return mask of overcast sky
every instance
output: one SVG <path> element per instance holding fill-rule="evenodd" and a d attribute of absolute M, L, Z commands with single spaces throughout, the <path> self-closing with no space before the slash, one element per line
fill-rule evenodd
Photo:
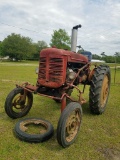
<path fill-rule="evenodd" d="M 30 37 L 35 43 L 40 40 L 44 40 L 49 45 L 53 31 L 53 30 L 57 30 L 60 28 L 66 30 L 71 37 L 71 31 L 72 27 L 80 23 L 83 27 L 78 30 L 78 36 L 77 45 L 81 45 L 84 49 L 90 51 L 94 54 L 99 54 L 99 55 L 103 52 L 108 55 L 113 55 L 120 50 L 120 0 L 0 0 L 0 41 L 4 40 L 6 37 L 12 33 L 20 34 L 24 36 Z"/>

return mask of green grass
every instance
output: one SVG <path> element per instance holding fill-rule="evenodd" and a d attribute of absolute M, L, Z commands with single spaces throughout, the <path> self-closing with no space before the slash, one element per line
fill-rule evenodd
<path fill-rule="evenodd" d="M 60 104 L 58 104 L 51 99 L 35 95 L 34 96 L 34 102 L 32 108 L 26 117 L 30 117 L 43 118 L 49 121 L 53 124 L 55 132 L 53 137 L 49 140 L 45 142 L 41 143 L 33 144 L 21 141 L 13 135 L 13 130 L 16 123 L 19 119 L 12 119 L 7 116 L 4 110 L 4 104 L 6 97 L 10 91 L 14 88 L 16 83 L 22 83 L 28 80 L 32 84 L 36 84 L 37 75 L 35 73 L 35 69 L 38 65 L 38 62 L 29 63 L 17 62 L 19 63 L 13 62 L 5 62 L 0 64 L 0 160 L 45 160 L 106 160 L 120 160 L 120 69 L 117 69 L 116 78 L 116 82 L 114 85 L 114 69 L 111 69 L 112 78 L 111 85 L 111 90 L 109 99 L 106 110 L 103 114 L 98 116 L 96 115 L 92 115 L 89 110 L 88 97 L 89 92 L 89 88 L 87 85 L 84 96 L 88 102 L 82 106 L 83 110 L 83 116 L 81 129 L 77 138 L 74 144 L 64 150 L 57 142 L 56 137 L 56 131 L 57 125 L 60 115 Z M 74 91 L 73 96 L 75 97 L 77 93 Z"/>

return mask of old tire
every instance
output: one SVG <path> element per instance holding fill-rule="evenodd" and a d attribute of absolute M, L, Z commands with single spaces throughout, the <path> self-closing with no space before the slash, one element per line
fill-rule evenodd
<path fill-rule="evenodd" d="M 60 145 L 65 148 L 71 145 L 75 140 L 78 134 L 80 128 L 82 117 L 82 109 L 80 104 L 76 102 L 72 102 L 68 104 L 61 114 L 58 124 L 57 129 L 57 140 Z"/>
<path fill-rule="evenodd" d="M 102 65 L 98 66 L 94 71 L 94 74 L 93 74 L 90 87 L 89 96 L 89 104 L 91 112 L 95 114 L 102 114 L 105 110 L 108 99 L 110 88 L 110 83 L 111 79 L 110 72 L 110 68 L 108 66 L 104 65 Z"/>
<path fill-rule="evenodd" d="M 26 99 L 24 100 L 23 101 L 24 89 L 20 88 L 16 88 L 12 90 L 8 95 L 5 102 L 5 110 L 8 116 L 11 118 L 16 119 L 14 118 L 19 118 L 24 116 L 28 113 L 32 106 L 33 101 L 33 97 L 32 93 L 27 91 L 26 94 Z"/>
<path fill-rule="evenodd" d="M 16 136 L 17 137 L 21 140 L 32 143 L 33 142 L 35 143 L 42 142 L 49 139 L 53 135 L 54 131 L 52 124 L 50 122 L 40 118 L 25 118 L 25 119 L 18 121 L 15 126 L 14 131 L 14 132 Z M 34 132 L 33 134 L 30 130 L 31 126 L 29 125 L 35 125 L 33 126 L 34 131 L 31 131 Z M 39 129 L 36 134 L 35 131 L 36 133 L 36 126 L 38 130 Z M 29 133 L 28 131 L 29 129 Z"/>

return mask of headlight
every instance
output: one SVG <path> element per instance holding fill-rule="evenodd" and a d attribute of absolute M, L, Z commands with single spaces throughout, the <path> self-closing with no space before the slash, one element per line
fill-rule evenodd
<path fill-rule="evenodd" d="M 75 79 L 76 75 L 76 74 L 73 70 L 68 68 L 67 71 L 67 76 L 68 80 L 72 80 Z"/>
<path fill-rule="evenodd" d="M 70 80 L 72 80 L 76 77 L 76 73 L 74 72 L 70 72 L 68 77 L 69 77 Z"/>

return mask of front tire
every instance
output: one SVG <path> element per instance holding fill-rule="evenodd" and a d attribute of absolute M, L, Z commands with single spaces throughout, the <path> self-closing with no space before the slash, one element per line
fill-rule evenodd
<path fill-rule="evenodd" d="M 108 66 L 104 65 L 101 65 L 97 67 L 94 71 L 94 72 L 91 82 L 89 94 L 89 103 L 91 112 L 95 114 L 102 114 L 105 110 L 108 99 L 109 94 L 110 90 L 110 83 L 111 79 L 110 72 L 110 68 Z"/>
<path fill-rule="evenodd" d="M 24 116 L 28 113 L 32 106 L 33 101 L 33 97 L 32 93 L 27 91 L 25 96 L 24 93 L 24 89 L 22 88 L 16 88 L 10 92 L 7 97 L 5 103 L 5 111 L 9 117 L 15 119 L 15 118 L 19 118 Z"/>
<path fill-rule="evenodd" d="M 82 117 L 82 109 L 80 104 L 76 102 L 72 102 L 68 104 L 61 114 L 58 124 L 57 129 L 57 140 L 60 145 L 65 148 L 71 145 L 75 140 L 78 134 L 80 128 Z"/>

